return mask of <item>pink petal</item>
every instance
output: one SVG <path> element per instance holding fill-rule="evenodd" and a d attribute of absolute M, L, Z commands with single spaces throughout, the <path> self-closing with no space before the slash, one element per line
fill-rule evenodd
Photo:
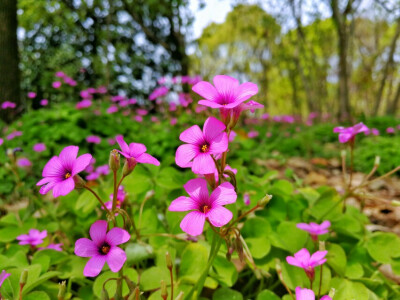
<path fill-rule="evenodd" d="M 303 268 L 303 265 L 295 258 L 291 256 L 287 256 L 289 257 L 286 257 L 286 260 L 288 264 L 299 267 Z"/>
<path fill-rule="evenodd" d="M 43 195 L 48 193 L 57 183 L 56 181 L 53 181 L 47 184 L 48 185 L 44 185 L 40 188 L 39 193 Z"/>
<path fill-rule="evenodd" d="M 74 251 L 75 255 L 82 257 L 90 257 L 94 256 L 98 254 L 98 248 L 96 244 L 92 241 L 86 238 L 79 238 L 75 243 L 75 247 Z"/>
<path fill-rule="evenodd" d="M 90 230 L 90 236 L 93 241 L 96 245 L 100 245 L 101 244 L 105 241 L 106 237 L 107 229 L 108 225 L 106 221 L 102 220 L 99 220 L 97 221 L 91 225 Z"/>
<path fill-rule="evenodd" d="M 309 251 L 305 248 L 300 249 L 298 252 L 294 254 L 294 257 L 300 262 L 305 264 L 309 264 L 308 263 L 310 259 L 310 255 Z"/>
<path fill-rule="evenodd" d="M 328 252 L 328 251 L 324 250 L 326 251 L 317 251 L 313 254 L 312 255 L 309 261 L 309 265 L 313 267 L 316 266 L 323 264 L 326 260 L 325 257 Z"/>
<path fill-rule="evenodd" d="M 228 138 L 226 133 L 224 132 L 219 135 L 220 136 L 215 137 L 213 141 L 210 144 L 210 146 L 209 153 L 214 154 L 219 154 L 224 152 L 228 150 Z"/>
<path fill-rule="evenodd" d="M 237 195 L 234 188 L 232 184 L 228 182 L 225 182 L 220 185 L 212 192 L 210 196 L 210 200 L 213 205 L 217 205 L 220 206 L 230 204 L 236 202 L 237 196 Z"/>
<path fill-rule="evenodd" d="M 203 133 L 207 141 L 210 142 L 212 141 L 217 137 L 225 130 L 226 126 L 219 120 L 214 117 L 209 117 L 205 122 L 203 128 Z"/>
<path fill-rule="evenodd" d="M 140 163 L 145 163 L 152 164 L 158 166 L 160 165 L 160 162 L 155 158 L 149 154 L 145 153 L 143 153 L 138 158 L 137 156 L 136 161 Z"/>
<path fill-rule="evenodd" d="M 106 235 L 106 236 L 105 240 L 109 243 L 110 246 L 115 246 L 120 244 L 125 243 L 130 240 L 130 234 L 125 230 L 117 227 L 113 227 Z"/>
<path fill-rule="evenodd" d="M 189 235 L 196 236 L 200 235 L 203 231 L 205 220 L 205 214 L 202 213 L 197 211 L 193 211 L 189 213 L 188 213 L 181 222 L 180 225 L 181 229 L 185 232 L 189 234 Z"/>
<path fill-rule="evenodd" d="M 183 168 L 188 167 L 189 162 L 198 154 L 200 153 L 198 146 L 190 144 L 185 144 L 180 146 L 179 146 L 176 152 L 175 159 L 176 164 L 181 167 Z"/>
<path fill-rule="evenodd" d="M 117 135 L 116 138 L 115 138 L 122 151 L 122 152 L 129 153 L 130 151 L 129 147 L 125 141 L 124 140 L 122 135 Z"/>
<path fill-rule="evenodd" d="M 309 289 L 304 288 L 296 287 L 295 292 L 296 290 L 296 300 L 315 300 L 315 295 L 313 291 Z"/>
<path fill-rule="evenodd" d="M 106 260 L 106 256 L 97 254 L 99 255 L 97 255 L 93 256 L 87 263 L 85 267 L 83 272 L 84 276 L 89 277 L 94 277 L 98 275 L 101 271 L 104 265 Z"/>
<path fill-rule="evenodd" d="M 193 160 L 192 171 L 196 174 L 213 174 L 215 170 L 216 169 L 215 164 L 210 154 L 204 153 L 200 153 L 200 154 L 196 156 Z"/>
<path fill-rule="evenodd" d="M 65 173 L 66 175 L 66 170 L 63 166 L 61 161 L 59 157 L 55 156 L 54 156 L 47 162 L 43 170 L 42 175 L 44 177 L 64 177 Z"/>
<path fill-rule="evenodd" d="M 43 185 L 50 182 L 54 181 L 54 178 L 48 177 L 46 177 L 42 179 L 38 182 L 37 183 L 36 185 L 38 186 Z"/>
<path fill-rule="evenodd" d="M 319 300 L 332 300 L 332 298 L 328 295 L 326 295 L 324 296 Z"/>
<path fill-rule="evenodd" d="M 191 144 L 196 144 L 198 145 L 204 142 L 204 140 L 203 133 L 198 125 L 194 125 L 192 126 L 181 133 L 179 139 L 184 142 Z"/>
<path fill-rule="evenodd" d="M 201 81 L 194 85 L 192 88 L 193 91 L 201 96 L 206 99 L 214 101 L 218 98 L 218 93 L 214 86 L 208 82 L 204 81 Z"/>
<path fill-rule="evenodd" d="M 222 105 L 215 102 L 210 101 L 206 100 L 200 100 L 198 103 L 198 104 L 213 108 L 220 108 L 224 107 Z"/>
<path fill-rule="evenodd" d="M 60 196 L 64 196 L 70 193 L 75 188 L 75 184 L 73 178 L 74 177 L 71 177 L 67 179 L 62 181 L 55 184 L 53 190 L 53 196 L 56 198 Z"/>
<path fill-rule="evenodd" d="M 170 211 L 187 211 L 197 209 L 199 208 L 199 206 L 198 202 L 197 202 L 191 198 L 183 196 L 181 196 L 176 199 L 172 201 L 168 209 Z"/>
<path fill-rule="evenodd" d="M 125 251 L 124 251 L 118 247 L 112 247 L 106 257 L 106 260 L 109 267 L 112 272 L 118 272 L 122 267 L 126 260 L 126 255 Z"/>
<path fill-rule="evenodd" d="M 228 95 L 233 95 L 236 90 L 239 86 L 239 81 L 236 79 L 232 77 L 225 75 L 218 75 L 213 78 L 213 82 L 217 91 L 221 96 L 221 94 L 225 96 Z"/>
<path fill-rule="evenodd" d="M 184 186 L 184 188 L 186 191 L 190 196 L 192 200 L 198 203 L 206 202 L 207 201 L 209 197 L 209 193 L 207 187 L 207 182 L 205 179 L 201 178 L 195 178 L 197 179 L 192 179 L 187 182 Z"/>
<path fill-rule="evenodd" d="M 135 158 L 139 156 L 145 152 L 146 152 L 147 149 L 145 145 L 140 143 L 130 143 L 129 146 L 129 154 Z"/>
<path fill-rule="evenodd" d="M 61 163 L 65 169 L 66 168 L 68 171 L 72 171 L 73 165 L 73 163 L 77 156 L 79 149 L 79 147 L 77 146 L 67 146 L 69 147 L 65 147 L 61 152 L 59 156 Z"/>
<path fill-rule="evenodd" d="M 206 216 L 209 220 L 212 225 L 216 227 L 221 227 L 225 225 L 231 220 L 233 215 L 232 212 L 224 207 L 220 206 L 213 206 Z"/>
<path fill-rule="evenodd" d="M 327 220 L 325 221 L 320 224 L 320 228 L 322 229 L 326 229 L 330 227 L 331 226 L 331 222 Z"/>
<path fill-rule="evenodd" d="M 239 102 L 241 103 L 247 100 L 258 93 L 258 88 L 256 84 L 250 82 L 246 82 L 246 83 L 241 84 L 237 90 L 237 92 L 235 102 Z"/>
<path fill-rule="evenodd" d="M 80 156 L 74 161 L 73 166 L 71 171 L 72 173 L 71 175 L 73 176 L 84 170 L 90 163 L 92 156 L 91 154 L 84 154 Z"/>
<path fill-rule="evenodd" d="M 295 226 L 298 228 L 305 231 L 310 231 L 311 229 L 309 224 L 303 223 L 299 223 Z"/>

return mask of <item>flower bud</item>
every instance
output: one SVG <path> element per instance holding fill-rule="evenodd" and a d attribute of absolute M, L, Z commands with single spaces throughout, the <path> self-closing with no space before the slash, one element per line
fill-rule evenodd
<path fill-rule="evenodd" d="M 111 170 L 115 172 L 119 170 L 120 166 L 120 155 L 116 149 L 115 149 L 110 152 L 109 161 L 109 166 Z"/>
<path fill-rule="evenodd" d="M 168 295 L 167 287 L 165 281 L 163 280 L 161 280 L 161 297 L 165 300 L 167 299 Z"/>
<path fill-rule="evenodd" d="M 329 292 L 329 297 L 333 299 L 333 298 L 335 294 L 335 289 L 333 288 L 331 288 Z"/>
<path fill-rule="evenodd" d="M 400 206 L 400 201 L 398 200 L 392 200 L 391 203 L 393 206 Z"/>
<path fill-rule="evenodd" d="M 182 290 L 175 299 L 176 300 L 183 300 L 184 298 L 184 293 Z"/>
<path fill-rule="evenodd" d="M 319 241 L 319 251 L 325 251 L 326 250 L 325 243 L 324 241 Z"/>
<path fill-rule="evenodd" d="M 376 156 L 375 159 L 374 165 L 377 166 L 381 165 L 380 164 L 380 156 Z"/>
<path fill-rule="evenodd" d="M 173 265 L 171 257 L 169 253 L 170 252 L 166 252 L 166 262 L 167 268 L 171 270 L 173 267 Z"/>
<path fill-rule="evenodd" d="M 259 206 L 265 206 L 269 203 L 272 198 L 272 195 L 266 194 L 267 195 L 263 197 L 258 203 Z"/>
<path fill-rule="evenodd" d="M 126 158 L 125 165 L 124 163 L 123 170 L 123 176 L 125 177 L 129 175 L 134 169 L 137 163 L 136 159 L 132 157 L 128 158 Z"/>
<path fill-rule="evenodd" d="M 19 285 L 25 285 L 27 281 L 28 274 L 28 270 L 26 269 L 24 269 L 21 274 L 19 283 L 21 284 Z"/>
<path fill-rule="evenodd" d="M 66 281 L 62 281 L 59 285 L 58 298 L 58 300 L 63 300 L 65 296 L 66 292 Z"/>

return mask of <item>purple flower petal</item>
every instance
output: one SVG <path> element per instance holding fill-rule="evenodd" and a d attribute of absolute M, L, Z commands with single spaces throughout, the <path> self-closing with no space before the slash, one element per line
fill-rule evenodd
<path fill-rule="evenodd" d="M 102 220 L 99 220 L 97 221 L 91 225 L 90 230 L 90 236 L 93 241 L 96 245 L 103 243 L 106 237 L 107 228 L 108 226 L 106 221 Z"/>
<path fill-rule="evenodd" d="M 145 163 L 152 164 L 158 166 L 160 165 L 160 162 L 155 158 L 149 154 L 148 153 L 144 153 L 142 154 L 136 158 L 136 161 L 140 163 Z"/>
<path fill-rule="evenodd" d="M 112 272 L 118 272 L 122 267 L 126 260 L 126 255 L 125 251 L 124 251 L 118 247 L 112 247 L 106 257 L 106 260 L 109 267 Z"/>
<path fill-rule="evenodd" d="M 247 100 L 258 93 L 258 88 L 256 84 L 250 82 L 246 82 L 246 83 L 241 84 L 237 90 L 237 95 L 235 101 L 235 102 L 239 102 L 241 103 Z"/>
<path fill-rule="evenodd" d="M 217 91 L 214 86 L 210 84 L 211 83 L 205 81 L 201 81 L 194 85 L 192 88 L 193 91 L 201 96 L 206 99 L 214 101 L 218 98 L 219 95 Z"/>
<path fill-rule="evenodd" d="M 228 138 L 226 133 L 224 132 L 217 136 L 210 144 L 209 154 L 219 154 L 224 152 L 228 150 Z"/>
<path fill-rule="evenodd" d="M 175 159 L 176 164 L 181 167 L 183 168 L 187 167 L 190 162 L 196 155 L 200 153 L 200 152 L 197 146 L 192 144 L 186 144 L 179 146 L 176 152 Z"/>
<path fill-rule="evenodd" d="M 239 86 L 239 81 L 236 79 L 232 77 L 225 75 L 217 75 L 213 78 L 213 82 L 217 91 L 221 96 L 221 94 L 225 96 L 233 94 Z"/>
<path fill-rule="evenodd" d="M 64 196 L 71 192 L 75 187 L 75 183 L 74 182 L 73 177 L 71 177 L 67 179 L 60 182 L 58 182 L 54 185 L 53 192 L 53 196 L 56 198 L 60 196 Z"/>
<path fill-rule="evenodd" d="M 189 235 L 196 236 L 200 235 L 203 231 L 205 220 L 205 214 L 202 213 L 197 211 L 193 211 L 189 213 L 183 218 L 183 219 L 180 224 L 181 229 L 185 232 L 189 234 Z"/>
<path fill-rule="evenodd" d="M 313 291 L 309 289 L 306 288 L 296 287 L 295 291 L 296 293 L 296 300 L 315 300 L 315 295 Z"/>
<path fill-rule="evenodd" d="M 106 261 L 106 256 L 98 254 L 89 259 L 83 271 L 84 276 L 89 277 L 94 277 L 98 275 L 101 271 Z"/>
<path fill-rule="evenodd" d="M 224 207 L 220 206 L 213 206 L 206 216 L 209 220 L 212 225 L 216 227 L 221 227 L 225 225 L 231 220 L 233 215 L 232 212 Z"/>
<path fill-rule="evenodd" d="M 236 202 L 237 196 L 237 195 L 234 188 L 232 184 L 228 182 L 225 182 L 220 185 L 212 192 L 210 196 L 210 200 L 213 205 L 217 205 L 220 206 L 230 204 Z"/>
<path fill-rule="evenodd" d="M 324 250 L 326 251 L 317 251 L 313 254 L 312 255 L 309 260 L 309 265 L 313 267 L 316 266 L 323 264 L 326 261 L 325 257 L 328 252 L 328 251 Z"/>
<path fill-rule="evenodd" d="M 59 158 L 63 167 L 69 171 L 72 171 L 73 165 L 73 163 L 77 156 L 79 149 L 79 147 L 77 146 L 67 146 L 69 147 L 65 147 L 60 153 Z"/>
<path fill-rule="evenodd" d="M 48 193 L 50 190 L 54 188 L 54 186 L 59 182 L 55 181 L 52 181 L 48 183 L 49 184 L 44 185 L 40 188 L 39 193 L 43 195 Z"/>
<path fill-rule="evenodd" d="M 130 235 L 126 230 L 116 227 L 115 227 L 111 229 L 106 235 L 105 241 L 109 243 L 110 246 L 115 246 L 126 242 L 129 241 L 130 237 Z"/>
<path fill-rule="evenodd" d="M 74 251 L 75 255 L 82 257 L 91 257 L 99 254 L 97 245 L 92 241 L 86 238 L 79 238 L 75 243 L 75 247 Z"/>
<path fill-rule="evenodd" d="M 199 208 L 199 203 L 193 199 L 188 197 L 182 196 L 181 196 L 176 199 L 172 201 L 168 209 L 170 211 L 187 211 L 197 209 Z"/>
<path fill-rule="evenodd" d="M 215 164 L 210 154 L 204 153 L 200 153 L 200 154 L 196 156 L 193 160 L 192 171 L 196 174 L 213 174 L 215 170 Z"/>
<path fill-rule="evenodd" d="M 90 154 L 84 154 L 80 156 L 73 162 L 73 166 L 71 172 L 72 173 L 71 176 L 73 176 L 84 170 L 89 165 L 92 158 L 92 155 Z"/>
<path fill-rule="evenodd" d="M 181 133 L 179 139 L 184 142 L 191 144 L 197 144 L 199 145 L 204 142 L 204 140 L 203 133 L 198 125 L 194 125 L 192 126 Z"/>
<path fill-rule="evenodd" d="M 54 156 L 47 162 L 43 170 L 42 175 L 44 177 L 64 177 L 65 173 L 66 175 L 66 170 L 58 156 Z"/>
<path fill-rule="evenodd" d="M 205 179 L 201 178 L 195 178 L 197 179 L 192 179 L 187 182 L 184 186 L 184 188 L 189 195 L 190 195 L 191 199 L 197 202 L 197 203 L 201 203 L 207 201 L 209 197 L 209 193 L 207 187 L 207 182 Z"/>
<path fill-rule="evenodd" d="M 217 137 L 225 130 L 226 126 L 219 120 L 214 117 L 209 117 L 205 122 L 203 126 L 203 133 L 207 141 L 211 141 L 213 140 Z M 187 143 L 192 143 L 190 142 L 189 142 Z"/>
<path fill-rule="evenodd" d="M 129 146 L 129 153 L 131 156 L 136 158 L 141 155 L 147 150 L 146 146 L 140 143 L 130 143 Z"/>
<path fill-rule="evenodd" d="M 122 151 L 122 152 L 129 153 L 130 151 L 128 144 L 125 142 L 122 135 L 117 135 L 116 138 L 115 138 Z"/>
<path fill-rule="evenodd" d="M 198 103 L 198 104 L 213 108 L 220 108 L 224 107 L 222 105 L 215 102 L 210 101 L 206 100 L 200 100 Z"/>

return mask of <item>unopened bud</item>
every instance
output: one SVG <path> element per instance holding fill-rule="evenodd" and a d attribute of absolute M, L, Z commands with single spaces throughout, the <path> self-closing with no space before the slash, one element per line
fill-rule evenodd
<path fill-rule="evenodd" d="M 167 268 L 171 270 L 173 267 L 172 258 L 171 260 L 171 256 L 168 251 L 167 253 L 166 251 L 166 262 Z"/>
<path fill-rule="evenodd" d="M 326 250 L 325 243 L 324 241 L 319 241 L 319 251 L 325 251 Z"/>
<path fill-rule="evenodd" d="M 137 163 L 136 159 L 132 157 L 128 158 L 126 158 L 125 165 L 124 163 L 123 170 L 123 176 L 125 177 L 129 175 L 134 169 Z"/>
<path fill-rule="evenodd" d="M 103 300 L 109 300 L 109 295 L 106 289 L 104 287 L 101 292 L 101 296 L 100 299 Z"/>
<path fill-rule="evenodd" d="M 58 298 L 58 300 L 63 300 L 65 296 L 66 290 L 66 281 L 62 281 L 59 285 Z"/>
<path fill-rule="evenodd" d="M 28 270 L 26 269 L 24 269 L 21 274 L 19 283 L 21 284 L 19 285 L 25 285 L 27 281 L 28 274 Z"/>
<path fill-rule="evenodd" d="M 75 184 L 75 188 L 78 189 L 83 188 L 86 184 L 85 180 L 77 174 L 73 177 L 73 179 Z"/>
<path fill-rule="evenodd" d="M 380 156 L 376 156 L 375 159 L 374 165 L 377 166 L 381 165 L 380 164 Z"/>
<path fill-rule="evenodd" d="M 333 299 L 333 298 L 335 294 L 335 290 L 336 289 L 332 288 L 331 289 L 329 292 L 329 297 Z"/>
<path fill-rule="evenodd" d="M 168 295 L 167 287 L 165 281 L 163 280 L 161 280 L 161 297 L 165 300 L 167 299 Z"/>
<path fill-rule="evenodd" d="M 120 155 L 116 149 L 115 149 L 110 152 L 109 161 L 109 166 L 112 171 L 118 171 L 120 167 Z"/>
<path fill-rule="evenodd" d="M 278 274 L 280 274 L 282 272 L 281 263 L 279 259 L 276 259 L 276 266 L 275 268 Z"/>
<path fill-rule="evenodd" d="M 267 195 L 262 198 L 258 203 L 259 206 L 264 206 L 268 204 L 272 198 L 272 195 L 267 194 Z"/>
<path fill-rule="evenodd" d="M 184 298 L 184 293 L 182 290 L 175 299 L 176 300 L 183 300 Z"/>
<path fill-rule="evenodd" d="M 392 200 L 391 203 L 393 206 L 400 206 L 400 201 L 398 200 Z"/>

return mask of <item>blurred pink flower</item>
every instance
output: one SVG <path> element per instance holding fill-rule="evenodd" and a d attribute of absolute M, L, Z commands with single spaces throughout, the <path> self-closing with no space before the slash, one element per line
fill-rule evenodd
<path fill-rule="evenodd" d="M 22 131 L 15 131 L 11 133 L 6 137 L 7 140 L 11 140 L 15 138 L 15 137 L 22 136 Z"/>
<path fill-rule="evenodd" d="M 27 97 L 28 95 L 28 98 L 32 99 L 36 97 L 36 93 L 34 92 L 28 92 Z"/>
<path fill-rule="evenodd" d="M 59 71 L 55 73 L 55 76 L 60 78 L 64 78 L 66 76 L 64 72 L 60 71 Z"/>
<path fill-rule="evenodd" d="M 260 134 L 258 133 L 260 132 L 253 130 L 249 132 L 248 135 L 249 138 L 254 138 L 258 136 Z"/>
<path fill-rule="evenodd" d="M 12 273 L 8 273 L 4 270 L 2 270 L 2 272 L 0 274 L 0 288 L 4 282 L 11 274 Z"/>
<path fill-rule="evenodd" d="M 90 107 L 92 105 L 92 101 L 88 99 L 85 99 L 77 103 L 75 107 L 77 108 L 75 109 L 81 109 Z"/>
<path fill-rule="evenodd" d="M 143 117 L 139 115 L 138 115 L 134 117 L 134 120 L 138 122 L 142 122 L 143 121 Z"/>
<path fill-rule="evenodd" d="M 388 127 L 386 130 L 387 133 L 390 134 L 394 134 L 395 133 L 395 129 L 392 127 Z"/>
<path fill-rule="evenodd" d="M 28 234 L 25 234 L 17 236 L 16 239 L 19 240 L 19 244 L 22 245 L 28 245 L 35 246 L 40 244 L 43 243 L 43 238 L 44 240 L 47 236 L 47 230 L 45 230 L 41 232 L 39 230 L 35 229 L 30 229 Z"/>
<path fill-rule="evenodd" d="M 173 126 L 177 124 L 177 118 L 171 118 L 170 122 L 171 123 L 169 124 Z"/>
<path fill-rule="evenodd" d="M 63 244 L 62 243 L 54 244 L 53 243 L 49 244 L 49 245 L 45 247 L 41 247 L 37 250 L 42 250 L 49 249 L 61 252 L 62 250 L 62 246 Z"/>
<path fill-rule="evenodd" d="M 167 94 L 169 90 L 167 87 L 163 86 L 156 88 L 149 96 L 149 100 L 152 101 L 163 96 Z"/>
<path fill-rule="evenodd" d="M 1 104 L 1 108 L 4 109 L 10 108 L 12 109 L 16 107 L 16 103 L 8 101 L 6 101 Z"/>
<path fill-rule="evenodd" d="M 342 143 L 346 143 L 350 141 L 354 141 L 355 137 L 358 133 L 364 132 L 368 130 L 368 127 L 361 122 L 353 126 L 345 128 L 346 127 L 335 127 L 333 131 L 335 133 L 339 133 L 339 142 Z"/>
<path fill-rule="evenodd" d="M 36 152 L 42 152 L 46 150 L 46 147 L 44 143 L 38 143 L 33 146 L 33 150 Z"/>
<path fill-rule="evenodd" d="M 17 165 L 22 168 L 29 167 L 33 166 L 32 165 L 31 161 L 29 159 L 25 158 L 18 158 L 17 161 Z"/>
<path fill-rule="evenodd" d="M 56 89 L 60 88 L 62 84 L 62 82 L 60 81 L 56 81 L 52 83 L 52 87 Z"/>
<path fill-rule="evenodd" d="M 296 293 L 296 300 L 315 300 L 315 296 L 314 291 L 306 288 L 296 287 L 295 291 Z M 326 295 L 322 297 L 321 296 L 320 300 L 332 300 L 332 298 L 330 296 Z"/>
<path fill-rule="evenodd" d="M 118 111 L 118 107 L 114 105 L 110 105 L 112 106 L 108 107 L 106 112 L 108 113 L 106 114 L 112 114 Z"/>
<path fill-rule="evenodd" d="M 43 106 L 47 106 L 49 102 L 48 101 L 47 99 L 44 99 L 40 100 L 40 105 Z"/>
<path fill-rule="evenodd" d="M 91 135 L 87 137 L 86 140 L 88 143 L 99 144 L 100 144 L 101 140 L 101 138 L 99 136 Z"/>
<path fill-rule="evenodd" d="M 294 254 L 294 257 L 290 256 L 285 257 L 288 263 L 288 264 L 302 268 L 303 268 L 306 274 L 312 282 L 314 280 L 315 272 L 314 268 L 317 266 L 321 265 L 326 262 L 327 259 L 325 257 L 328 252 L 329 251 L 316 251 L 313 255 L 312 253 L 311 257 L 309 251 L 305 248 L 301 249 L 301 250 Z"/>
<path fill-rule="evenodd" d="M 318 240 L 318 235 L 320 235 L 328 233 L 329 231 L 328 229 L 331 225 L 330 221 L 328 221 L 326 220 L 319 225 L 319 224 L 312 222 L 308 224 L 306 223 L 299 223 L 295 226 L 298 228 L 305 231 L 309 232 L 313 240 L 316 241 Z"/>

